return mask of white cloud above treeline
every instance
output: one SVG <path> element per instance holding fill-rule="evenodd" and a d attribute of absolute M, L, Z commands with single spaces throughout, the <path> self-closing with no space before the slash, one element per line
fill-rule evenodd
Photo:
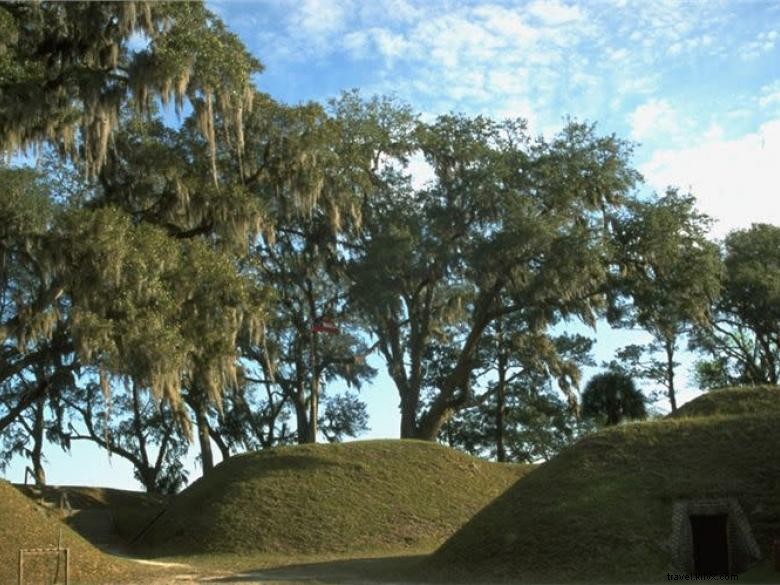
<path fill-rule="evenodd" d="M 663 149 L 655 151 L 650 160 L 639 168 L 649 185 L 660 192 L 670 185 L 678 186 L 696 196 L 700 210 L 717 219 L 713 232 L 716 237 L 724 237 L 730 230 L 749 227 L 753 223 L 771 223 L 780 226 L 780 119 L 775 119 L 760 126 L 759 130 L 733 139 L 718 138 L 718 132 L 711 132 L 712 138 L 692 147 L 677 149 Z"/>

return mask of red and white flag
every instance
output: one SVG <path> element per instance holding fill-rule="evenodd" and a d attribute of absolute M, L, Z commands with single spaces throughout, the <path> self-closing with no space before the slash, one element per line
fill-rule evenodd
<path fill-rule="evenodd" d="M 339 329 L 333 320 L 329 318 L 320 316 L 314 319 L 312 330 L 313 332 L 322 333 L 326 333 L 335 334 L 339 333 Z"/>

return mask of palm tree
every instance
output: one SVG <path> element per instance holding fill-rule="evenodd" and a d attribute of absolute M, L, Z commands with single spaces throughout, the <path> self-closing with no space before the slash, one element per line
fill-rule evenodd
<path fill-rule="evenodd" d="M 584 417 L 592 419 L 608 426 L 619 424 L 622 420 L 631 419 L 644 419 L 647 415 L 644 396 L 635 386 L 631 377 L 623 372 L 615 371 L 607 371 L 593 377 L 587 384 L 582 397 L 582 413 Z"/>

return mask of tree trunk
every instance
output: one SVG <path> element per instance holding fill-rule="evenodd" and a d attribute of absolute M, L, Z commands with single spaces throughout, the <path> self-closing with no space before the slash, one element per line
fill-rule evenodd
<path fill-rule="evenodd" d="M 28 408 L 47 393 L 49 386 L 49 382 L 48 378 L 43 378 L 32 391 L 27 391 L 23 392 L 17 404 L 9 408 L 7 414 L 0 419 L 0 434 L 16 420 L 20 413 Z"/>
<path fill-rule="evenodd" d="M 318 423 L 319 386 L 319 374 L 315 372 L 315 376 L 312 381 L 311 388 L 309 406 L 309 417 L 307 433 L 308 443 L 317 443 Z"/>
<path fill-rule="evenodd" d="M 42 464 L 42 454 L 44 434 L 45 408 L 46 396 L 44 395 L 37 399 L 34 409 L 35 417 L 33 429 L 33 437 L 34 443 L 31 457 L 36 485 L 38 487 L 44 487 L 46 483 L 45 471 Z"/>
<path fill-rule="evenodd" d="M 429 408 L 419 420 L 415 438 L 422 440 L 436 441 L 441 428 L 455 412 L 467 405 L 470 393 L 469 379 L 473 366 L 471 362 L 478 343 L 490 320 L 485 314 L 485 303 L 483 299 L 479 304 L 484 306 L 478 308 L 474 324 L 462 348 L 456 364 L 452 372 L 445 378 L 437 396 L 433 400 Z M 459 390 L 461 395 L 455 396 Z"/>
<path fill-rule="evenodd" d="M 155 494 L 159 493 L 157 488 L 156 479 L 156 474 L 154 469 L 150 467 L 142 468 L 137 468 L 139 478 L 145 489 L 148 494 Z"/>
<path fill-rule="evenodd" d="M 214 459 L 210 439 L 209 426 L 207 416 L 207 410 L 205 401 L 203 397 L 199 396 L 195 401 L 196 411 L 196 421 L 198 429 L 198 436 L 201 453 L 202 467 L 204 476 L 214 468 Z"/>
<path fill-rule="evenodd" d="M 504 462 L 507 460 L 505 446 L 505 397 L 506 387 L 507 357 L 504 346 L 502 323 L 500 318 L 496 325 L 497 350 L 498 364 L 497 400 L 496 419 L 496 432 L 495 436 L 496 442 L 496 457 L 498 462 Z"/>
<path fill-rule="evenodd" d="M 318 430 L 318 416 L 320 381 L 320 358 L 318 348 L 318 333 L 312 330 L 309 333 L 310 339 L 310 375 L 309 410 L 307 436 L 307 443 L 316 443 Z M 310 286 L 309 290 L 310 294 L 309 300 L 312 319 L 313 321 L 316 310 Z"/>
<path fill-rule="evenodd" d="M 409 396 L 401 396 L 401 415 L 400 436 L 402 439 L 417 438 L 417 425 L 416 414 L 417 406 L 416 401 L 411 400 Z"/>
<path fill-rule="evenodd" d="M 676 412 L 677 410 L 676 396 L 674 384 L 674 340 L 666 339 L 665 342 L 665 346 L 667 358 L 666 370 L 667 381 L 666 383 L 672 414 Z"/>
<path fill-rule="evenodd" d="M 227 460 L 231 457 L 230 448 L 228 444 L 226 444 L 222 437 L 216 430 L 209 427 L 209 433 L 211 438 L 217 446 L 220 452 L 221 457 L 223 461 Z"/>
<path fill-rule="evenodd" d="M 312 443 L 310 434 L 311 428 L 309 424 L 308 417 L 309 410 L 305 400 L 303 397 L 303 391 L 301 388 L 296 394 L 293 400 L 296 416 L 296 432 L 298 444 Z"/>

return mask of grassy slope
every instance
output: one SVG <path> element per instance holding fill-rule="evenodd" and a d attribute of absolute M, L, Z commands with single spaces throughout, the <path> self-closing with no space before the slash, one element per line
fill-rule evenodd
<path fill-rule="evenodd" d="M 45 548 L 56 546 L 61 530 L 63 546 L 70 548 L 71 560 L 71 583 L 117 583 L 149 573 L 136 564 L 103 554 L 51 514 L 27 498 L 10 484 L 0 480 L 0 583 L 17 583 L 17 557 L 19 548 Z M 25 583 L 37 583 L 50 582 L 56 562 L 56 557 L 49 556 L 25 561 Z M 35 572 L 41 570 L 46 573 Z"/>
<path fill-rule="evenodd" d="M 770 386 L 756 386 L 752 387 L 729 388 L 710 391 L 683 405 L 678 409 L 674 416 L 678 418 L 720 415 L 764 414 L 773 413 L 780 414 L 780 387 Z"/>
<path fill-rule="evenodd" d="M 103 508 L 111 510 L 118 533 L 126 542 L 130 542 L 166 505 L 165 498 L 136 491 L 87 486 L 46 486 L 43 493 L 43 498 L 46 503 L 58 509 L 62 493 L 66 493 L 72 509 L 82 509 Z M 37 501 L 40 497 L 31 486 L 15 485 L 21 492 Z"/>
<path fill-rule="evenodd" d="M 174 499 L 170 507 L 142 540 L 145 547 L 156 554 L 171 555 L 218 552 L 286 554 L 361 553 L 436 546 L 525 472 L 527 467 L 488 463 L 429 442 L 396 441 L 365 441 L 334 445 L 311 445 L 282 448 L 237 456 L 219 465 L 209 477 L 200 479 Z"/>
<path fill-rule="evenodd" d="M 596 580 L 616 581 L 665 580 L 669 557 L 666 545 L 671 534 L 672 505 L 677 500 L 698 497 L 736 497 L 750 520 L 755 537 L 765 552 L 780 528 L 780 422 L 776 414 L 670 419 L 622 426 L 589 436 L 534 471 L 483 510 L 438 550 L 425 565 L 433 577 L 473 581 L 488 579 L 517 579 L 537 581 Z"/>

